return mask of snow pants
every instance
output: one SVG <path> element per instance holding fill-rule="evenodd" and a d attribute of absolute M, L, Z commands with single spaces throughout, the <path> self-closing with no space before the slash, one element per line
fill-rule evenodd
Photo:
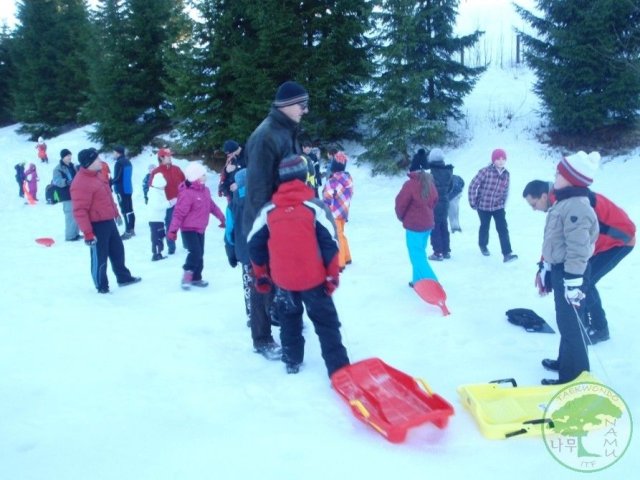
<path fill-rule="evenodd" d="M 96 240 L 96 245 L 92 246 L 90 250 L 91 256 L 91 273 L 95 286 L 99 290 L 108 290 L 108 280 L 106 272 L 107 264 L 107 259 L 110 261 L 112 269 L 118 283 L 124 283 L 132 280 L 132 275 L 125 265 L 125 252 L 123 243 L 114 220 L 113 219 L 99 222 L 92 222 L 92 227 Z"/>
<path fill-rule="evenodd" d="M 203 261 L 205 238 L 205 234 L 192 231 L 182 231 L 181 234 L 183 243 L 189 252 L 183 266 L 183 270 L 193 272 L 193 281 L 198 281 L 202 279 Z"/>
<path fill-rule="evenodd" d="M 599 253 L 591 257 L 589 261 L 590 269 L 590 275 L 588 279 L 588 287 L 586 291 L 585 306 L 588 314 L 589 326 L 596 330 L 608 329 L 608 323 L 606 319 L 606 315 L 603 309 L 598 291 L 596 287 L 597 282 L 608 273 L 626 256 L 633 250 L 633 246 L 618 246 Z"/>
<path fill-rule="evenodd" d="M 351 256 L 348 241 L 346 237 L 344 232 L 346 221 L 343 219 L 335 219 L 336 226 L 339 245 L 339 264 L 340 268 L 344 268 L 347 263 L 351 263 Z"/>
<path fill-rule="evenodd" d="M 151 247 L 153 255 L 157 255 L 162 254 L 164 247 L 165 229 L 165 225 L 163 222 L 151 221 L 149 223 L 151 239 Z"/>
<path fill-rule="evenodd" d="M 168 231 L 172 218 L 174 207 L 169 207 L 166 211 L 164 222 L 165 230 Z M 166 239 L 167 246 L 169 254 L 175 254 L 176 246 L 175 242 L 167 238 Z"/>
<path fill-rule="evenodd" d="M 412 266 L 412 282 L 414 283 L 423 279 L 433 279 L 437 281 L 437 277 L 428 261 L 426 251 L 428 240 L 431 233 L 430 230 L 419 232 L 406 229 L 406 243 L 410 261 Z"/>
<path fill-rule="evenodd" d="M 251 286 L 249 294 L 250 325 L 253 344 L 254 348 L 274 343 L 271 328 L 271 310 L 274 298 L 274 294 L 273 290 L 266 294 L 259 293 L 254 287 L 254 276 L 251 266 L 247 265 L 251 281 Z"/>
<path fill-rule="evenodd" d="M 461 231 L 459 219 L 459 204 L 462 194 L 459 194 L 450 200 L 449 204 L 448 215 L 449 225 L 451 229 L 451 232 Z"/>
<path fill-rule="evenodd" d="M 77 224 L 73 215 L 73 208 L 71 200 L 67 200 L 61 202 L 64 215 L 65 219 L 65 241 L 74 240 L 78 237 L 79 233 L 79 228 Z"/>
<path fill-rule="evenodd" d="M 132 194 L 122 194 L 118 193 L 117 196 L 122 216 L 124 220 L 125 230 L 127 232 L 135 232 L 135 215 L 133 211 L 132 198 Z"/>
<path fill-rule="evenodd" d="M 590 370 L 587 348 L 587 340 L 582 323 L 584 312 L 583 304 L 575 308 L 567 301 L 564 295 L 564 264 L 553 264 L 551 272 L 551 277 L 555 306 L 556 320 L 560 335 L 560 342 L 558 358 L 559 366 L 559 379 L 561 383 L 566 383 L 576 378 L 581 372 Z"/>
<path fill-rule="evenodd" d="M 481 249 L 487 249 L 489 238 L 489 229 L 492 217 L 494 219 L 496 230 L 497 230 L 501 247 L 501 251 L 503 255 L 511 254 L 512 250 L 510 242 L 508 227 L 506 219 L 506 214 L 504 209 L 500 209 L 493 211 L 477 210 L 480 219 L 479 238 L 478 242 Z"/>
<path fill-rule="evenodd" d="M 287 364 L 301 364 L 304 358 L 304 348 L 305 340 L 302 334 L 304 307 L 313 325 L 320 342 L 321 352 L 329 377 L 336 371 L 350 363 L 346 350 L 342 343 L 340 331 L 340 324 L 333 300 L 325 291 L 324 284 L 311 289 L 297 292 L 283 290 L 286 300 L 279 308 L 279 316 L 281 324 L 280 336 L 283 354 L 281 359 Z"/>

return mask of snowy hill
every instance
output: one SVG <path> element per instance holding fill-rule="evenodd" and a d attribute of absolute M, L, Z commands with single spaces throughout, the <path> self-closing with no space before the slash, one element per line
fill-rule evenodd
<path fill-rule="evenodd" d="M 346 231 L 354 257 L 335 296 L 346 346 L 352 362 L 373 356 L 426 381 L 453 405 L 456 411 L 444 431 L 428 425 L 411 430 L 405 444 L 391 445 L 373 430 L 356 420 L 329 384 L 316 337 L 307 320 L 305 365 L 298 375 L 285 375 L 283 363 L 267 361 L 253 353 L 243 308 L 240 272 L 227 266 L 221 232 L 212 221 L 207 232 L 204 277 L 211 282 L 208 289 L 185 292 L 178 287 L 185 250 L 164 261 L 152 262 L 141 180 L 154 158 L 149 149 L 134 159 L 134 207 L 137 217 L 137 236 L 125 243 L 127 263 L 133 274 L 143 277 L 142 283 L 98 296 L 90 279 L 88 249 L 81 243 L 64 243 L 62 207 L 43 204 L 28 207 L 16 194 L 13 166 L 17 161 L 36 161 L 34 143 L 15 133 L 16 126 L 0 129 L 0 200 L 4 233 L 0 259 L 2 267 L 2 317 L 0 329 L 0 478 L 8 480 L 80 480 L 254 478 L 268 479 L 385 478 L 539 478 L 575 478 L 575 474 L 552 459 L 540 438 L 485 439 L 457 398 L 457 386 L 514 376 L 521 385 L 536 385 L 547 375 L 539 360 L 556 355 L 560 336 L 528 333 L 507 323 L 503 312 L 512 307 L 532 308 L 555 328 L 552 299 L 538 297 L 533 285 L 544 220 L 543 213 L 533 212 L 520 195 L 525 184 L 534 178 L 551 179 L 560 154 L 536 142 L 537 101 L 531 92 L 533 77 L 528 70 L 489 70 L 466 101 L 467 121 L 458 128 L 467 141 L 454 148 L 445 148 L 446 159 L 468 183 L 477 170 L 489 162 L 492 149 L 505 148 L 512 180 L 507 216 L 517 262 L 502 264 L 495 229 L 490 232 L 490 257 L 482 257 L 477 246 L 478 219 L 464 197 L 461 203 L 462 233 L 452 234 L 452 259 L 432 265 L 448 293 L 451 316 L 443 317 L 406 286 L 411 277 L 403 230 L 394 213 L 392 204 L 405 178 L 371 177 L 367 166 L 356 166 L 358 145 L 348 147 L 356 190 Z M 634 351 L 640 340 L 637 317 L 638 252 L 634 251 L 598 285 L 611 328 L 611 340 L 589 348 L 593 374 L 620 394 L 636 416 L 640 405 L 640 366 Z M 636 223 L 640 222 L 637 182 L 640 171 L 637 151 L 623 158 L 606 158 L 592 188 L 623 206 Z M 77 152 L 92 145 L 83 128 L 48 141 L 51 164 L 38 166 L 41 197 L 62 147 Z M 630 478 L 640 465 L 636 440 L 624 457 L 609 469 L 594 474 L 594 478 Z M 49 249 L 34 243 L 35 237 L 51 236 L 58 242 Z M 207 182 L 214 192 L 219 177 L 212 172 Z"/>

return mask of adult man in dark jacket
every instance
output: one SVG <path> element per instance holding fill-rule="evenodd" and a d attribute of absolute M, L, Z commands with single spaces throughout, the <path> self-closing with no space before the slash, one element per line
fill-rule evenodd
<path fill-rule="evenodd" d="M 252 133 L 246 145 L 247 176 L 246 195 L 242 223 L 244 232 L 249 233 L 260 210 L 271 198 L 279 185 L 278 168 L 281 160 L 291 154 L 301 152 L 301 148 L 297 139 L 298 127 L 303 115 L 308 112 L 308 93 L 298 82 L 286 81 L 278 88 L 272 107 L 268 115 Z M 254 350 L 269 359 L 281 359 L 281 349 L 272 337 L 269 310 L 273 301 L 273 294 L 260 294 L 253 287 L 250 294 L 251 314 L 251 327 Z"/>
<path fill-rule="evenodd" d="M 57 189 L 59 200 L 62 205 L 65 218 L 65 241 L 76 241 L 81 239 L 78 226 L 73 216 L 71 198 L 69 189 L 73 179 L 76 174 L 76 168 L 72 161 L 72 153 L 67 149 L 62 149 L 60 153 L 61 159 L 59 163 L 54 169 L 52 183 Z"/>
<path fill-rule="evenodd" d="M 122 239 L 127 240 L 135 235 L 135 216 L 132 203 L 132 165 L 129 159 L 125 155 L 125 148 L 118 144 L 114 149 L 114 153 L 116 157 L 114 172 L 114 176 L 112 180 L 112 185 L 117 196 L 122 215 L 124 217 L 125 229 Z"/>
<path fill-rule="evenodd" d="M 112 269 L 115 275 L 119 286 L 126 286 L 141 281 L 140 277 L 133 277 L 125 265 L 125 257 L 124 246 L 116 225 L 123 223 L 113 199 L 108 181 L 100 174 L 102 167 L 102 162 L 94 148 L 79 151 L 78 158 L 81 167 L 75 177 L 70 188 L 74 216 L 85 237 L 85 242 L 91 249 L 91 274 L 98 293 L 109 293 L 109 288 L 106 270 L 107 257 L 110 261 Z"/>

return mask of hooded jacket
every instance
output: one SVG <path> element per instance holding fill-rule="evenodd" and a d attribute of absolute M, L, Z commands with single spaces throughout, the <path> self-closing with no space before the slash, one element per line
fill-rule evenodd
<path fill-rule="evenodd" d="M 401 221 L 404 228 L 410 230 L 418 232 L 422 232 L 433 229 L 434 224 L 434 208 L 438 201 L 438 193 L 432 181 L 430 184 L 429 198 L 422 197 L 422 186 L 420 180 L 421 171 L 415 171 L 408 174 L 409 178 L 403 185 L 395 200 L 395 211 L 397 218 Z"/>
<path fill-rule="evenodd" d="M 305 291 L 323 284 L 328 274 L 327 269 L 338 254 L 338 245 L 335 225 L 330 214 L 322 202 L 315 198 L 313 189 L 297 179 L 280 185 L 272 200 L 260 212 L 248 236 L 248 244 L 251 261 L 257 265 L 264 265 L 268 264 L 273 281 L 278 287 L 291 291 Z"/>
<path fill-rule="evenodd" d="M 204 233 L 209 222 L 209 215 L 213 214 L 223 225 L 225 220 L 223 214 L 211 197 L 210 191 L 207 186 L 200 182 L 193 183 L 185 181 L 179 187 L 178 199 L 175 206 L 170 226 L 169 227 L 169 232 L 186 231 L 193 231 L 202 234 Z"/>

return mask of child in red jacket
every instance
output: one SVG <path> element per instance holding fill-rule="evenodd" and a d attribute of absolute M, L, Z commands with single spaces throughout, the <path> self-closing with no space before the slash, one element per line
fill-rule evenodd
<path fill-rule="evenodd" d="M 256 289 L 262 293 L 269 293 L 272 281 L 281 290 L 286 300 L 279 307 L 278 316 L 281 326 L 282 359 L 286 366 L 287 373 L 297 374 L 303 361 L 305 340 L 302 334 L 303 303 L 319 338 L 322 354 L 329 376 L 349 362 L 346 350 L 342 343 L 338 316 L 331 295 L 338 286 L 339 270 L 336 230 L 331 214 L 321 201 L 315 198 L 314 190 L 304 183 L 308 173 L 307 161 L 300 155 L 291 155 L 281 161 L 279 168 L 280 185 L 269 203 L 262 208 L 248 236 L 249 254 L 255 275 Z"/>
<path fill-rule="evenodd" d="M 204 166 L 192 161 L 185 170 L 186 180 L 180 186 L 177 200 L 167 236 L 169 240 L 175 242 L 177 238 L 177 231 L 181 229 L 183 243 L 189 252 L 183 266 L 183 275 L 181 285 L 183 289 L 187 290 L 192 286 L 204 287 L 208 286 L 208 281 L 202 280 L 203 260 L 205 238 L 204 233 L 209 221 L 209 215 L 213 214 L 221 222 L 219 227 L 224 228 L 225 222 L 224 215 L 212 199 L 209 188 L 205 185 L 206 177 L 206 170 Z"/>

